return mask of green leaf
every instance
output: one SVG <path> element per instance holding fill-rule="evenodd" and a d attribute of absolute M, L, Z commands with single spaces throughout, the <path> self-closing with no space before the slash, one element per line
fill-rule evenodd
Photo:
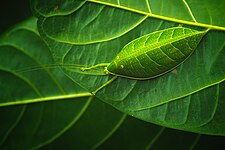
<path fill-rule="evenodd" d="M 224 25 L 225 25 L 223 13 L 224 2 L 219 1 L 212 5 L 209 1 L 205 1 L 204 5 L 196 5 L 203 2 L 201 1 L 190 2 L 182 1 L 178 2 L 173 1 L 169 2 L 159 1 L 146 1 L 135 3 L 135 1 L 91 1 L 86 1 L 79 9 L 66 15 L 61 16 L 47 17 L 40 16 L 38 24 L 39 30 L 42 36 L 50 47 L 57 64 L 80 64 L 88 66 L 92 66 L 99 63 L 111 62 L 122 48 L 125 45 L 132 40 L 149 33 L 162 29 L 177 26 L 179 25 L 175 23 L 184 23 L 186 27 L 203 30 L 198 27 L 216 29 L 210 30 L 200 43 L 192 56 L 174 71 L 155 79 L 142 81 L 119 78 L 106 87 L 102 90 L 98 92 L 96 96 L 105 102 L 110 104 L 122 111 L 141 119 L 168 127 L 207 134 L 225 135 L 225 129 L 224 106 L 223 100 L 225 96 L 224 91 L 225 70 L 223 66 L 225 65 L 224 41 L 225 35 L 223 31 L 215 31 L 218 30 L 225 30 Z M 97 76 L 80 74 L 70 69 L 64 69 L 65 73 L 76 82 L 83 86 L 89 91 L 94 91 L 109 80 L 110 76 Z M 87 11 L 93 12 L 86 17 Z M 150 7 L 148 7 L 147 2 L 149 3 Z M 205 10 L 209 12 L 205 14 Z M 133 19 L 129 18 L 133 15 Z"/>
<path fill-rule="evenodd" d="M 0 40 L 0 51 L 1 55 L 0 64 L 0 117 L 1 121 L 0 136 L 0 149 L 4 150 L 13 149 L 64 149 L 66 144 L 67 149 L 109 149 L 113 148 L 118 149 L 172 149 L 176 148 L 181 149 L 202 148 L 210 146 L 214 147 L 224 143 L 224 137 L 219 138 L 202 136 L 197 134 L 173 130 L 151 124 L 128 116 L 120 112 L 86 93 L 86 95 L 79 95 L 87 91 L 75 83 L 66 76 L 55 65 L 52 69 L 45 66 L 53 62 L 48 47 L 40 38 L 35 29 L 36 20 L 32 19 L 14 27 L 12 30 L 4 34 Z M 210 139 L 211 142 L 205 142 L 205 139 Z M 34 67 L 30 70 L 27 69 L 31 67 Z M 41 68 L 37 68 L 33 66 L 38 66 Z"/>
<path fill-rule="evenodd" d="M 128 11 L 124 11 L 120 9 L 112 8 L 113 9 L 108 9 L 103 5 L 89 3 L 85 3 L 77 12 L 66 16 L 57 16 L 53 17 L 45 18 L 40 17 L 40 24 L 42 24 L 43 32 L 49 36 L 49 38 L 53 39 L 59 42 L 69 43 L 76 44 L 87 44 L 101 42 L 110 40 L 119 37 L 124 34 L 128 32 L 133 28 L 137 26 L 147 18 L 145 16 L 138 14 L 134 14 Z M 113 26 L 118 26 L 121 28 L 111 28 L 109 31 L 109 27 Z M 127 21 L 124 17 L 131 21 L 129 23 L 125 22 Z M 81 21 L 72 21 L 70 20 L 83 20 Z M 105 21 L 105 17 L 107 17 L 107 22 Z M 106 15 L 110 14 L 110 16 Z M 88 32 L 88 37 L 87 35 Z"/>
<path fill-rule="evenodd" d="M 44 68 L 45 64 L 53 64 L 53 60 L 50 52 L 47 46 L 40 38 L 37 32 L 34 27 L 36 27 L 35 21 L 29 22 L 25 22 L 20 25 L 4 35 L 0 42 L 1 49 L 0 53 L 1 67 L 0 65 L 1 71 L 0 85 L 3 89 L 1 93 L 1 102 L 0 106 L 11 105 L 18 103 L 24 103 L 28 102 L 34 98 L 37 98 L 36 101 L 41 101 L 48 97 L 47 99 L 51 99 L 50 96 L 55 99 L 59 93 L 65 94 L 67 98 L 74 97 L 76 94 L 80 97 L 82 94 L 91 95 L 83 89 L 78 85 L 72 82 L 69 79 L 65 79 L 65 81 L 57 79 L 57 76 L 52 75 L 52 72 L 48 68 Z M 30 66 L 40 66 L 44 69 L 31 72 L 25 72 L 19 70 L 23 68 L 30 68 Z M 56 70 L 56 72 L 59 72 L 59 79 L 63 74 Z M 62 84 L 67 80 L 71 82 L 67 84 Z M 8 59 L 12 57 L 14 55 L 13 59 Z M 42 82 L 39 81 L 43 78 Z M 51 91 L 47 90 L 51 88 Z M 66 95 L 70 93 L 72 95 Z"/>

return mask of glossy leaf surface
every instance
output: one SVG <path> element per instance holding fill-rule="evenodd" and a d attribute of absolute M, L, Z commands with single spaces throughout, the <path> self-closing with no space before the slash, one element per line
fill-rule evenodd
<path fill-rule="evenodd" d="M 150 122 L 173 128 L 209 134 L 224 135 L 225 120 L 224 117 L 224 105 L 223 100 L 225 96 L 224 92 L 225 69 L 224 54 L 224 26 L 223 13 L 224 1 L 219 1 L 212 5 L 206 0 L 204 2 L 210 13 L 205 13 L 205 9 L 200 9 L 203 5 L 198 5 L 194 6 L 192 1 L 175 1 L 151 1 L 143 1 L 137 4 L 133 1 L 122 1 L 119 6 L 117 1 L 86 1 L 80 8 L 75 11 L 63 16 L 46 17 L 40 15 L 38 24 L 41 35 L 49 45 L 54 56 L 56 63 L 63 64 L 80 64 L 88 66 L 92 66 L 99 63 L 111 62 L 125 45 L 131 41 L 141 36 L 160 30 L 178 26 L 181 23 L 185 24 L 184 27 L 200 30 L 205 30 L 209 27 L 212 28 L 202 40 L 191 57 L 173 71 L 157 78 L 150 80 L 141 81 L 119 78 L 115 81 L 97 93 L 98 98 L 122 111 L 141 119 Z M 72 79 L 84 87 L 90 92 L 95 90 L 108 81 L 112 77 L 104 76 L 97 76 L 80 74 L 70 69 L 64 69 L 65 73 Z M 146 2 L 149 2 L 151 12 L 146 11 Z M 87 10 L 93 10 L 89 17 L 85 17 Z M 199 9 L 199 14 L 191 11 Z M 203 3 L 201 1 L 195 1 L 195 4 Z M 151 15 L 156 13 L 157 16 Z"/>

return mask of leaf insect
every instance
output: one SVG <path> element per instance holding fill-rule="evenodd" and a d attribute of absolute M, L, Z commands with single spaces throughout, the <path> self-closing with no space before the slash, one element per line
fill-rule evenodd
<path fill-rule="evenodd" d="M 117 76 L 132 79 L 140 80 L 144 80 L 154 78 L 162 75 L 166 73 L 171 71 L 184 62 L 194 51 L 204 35 L 208 32 L 209 29 L 204 31 L 193 30 L 193 29 L 182 27 L 174 27 L 162 30 L 151 33 L 138 38 L 130 42 L 126 45 L 123 48 L 117 55 L 110 63 L 103 63 L 99 64 L 89 67 L 79 68 L 83 71 L 99 67 L 104 67 L 104 72 L 106 75 L 110 74 L 116 77 L 111 79 L 114 80 Z M 109 81 L 102 86 L 93 93 L 95 93 L 102 88 L 113 81 Z"/>
<path fill-rule="evenodd" d="M 174 27 L 158 31 L 145 35 L 133 40 L 123 47 L 121 51 L 117 55 L 110 63 L 102 63 L 94 65 L 95 66 L 86 67 L 83 65 L 68 65 L 66 66 L 72 69 L 77 68 L 81 71 L 78 73 L 93 75 L 115 75 L 112 79 L 108 81 L 92 93 L 94 94 L 110 83 L 115 80 L 118 76 L 121 77 L 138 80 L 145 80 L 154 78 L 160 76 L 169 72 L 173 70 L 178 66 L 184 62 L 194 51 L 200 42 L 203 37 L 209 30 L 201 31 L 196 30 L 178 26 L 180 27 Z M 99 73 L 99 69 L 96 73 L 95 70 L 99 67 L 104 67 L 104 72 Z M 58 66 L 64 66 L 63 64 Z M 32 68 L 35 70 L 37 68 Z"/>

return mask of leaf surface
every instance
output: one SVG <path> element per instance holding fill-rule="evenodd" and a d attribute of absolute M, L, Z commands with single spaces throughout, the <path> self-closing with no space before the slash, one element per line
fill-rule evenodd
<path fill-rule="evenodd" d="M 53 68 L 46 67 L 52 60 L 48 47 L 40 38 L 35 28 L 36 20 L 32 20 L 21 23 L 1 37 L 0 44 L 1 59 L 0 88 L 0 117 L 1 121 L 0 136 L 0 149 L 59 149 L 64 149 L 66 144 L 68 149 L 106 149 L 113 148 L 117 149 L 121 148 L 126 149 L 166 149 L 164 148 L 172 149 L 176 148 L 181 149 L 199 148 L 199 149 L 210 146 L 214 147 L 224 143 L 224 138 L 207 137 L 202 135 L 168 129 L 145 122 L 126 115 L 97 99 L 91 97 L 87 94 L 85 98 L 78 94 L 87 91 L 66 77 L 55 65 Z M 28 67 L 34 67 L 29 72 Z M 205 142 L 206 137 L 211 142 Z M 36 90 L 43 96 L 37 95 Z M 35 65 L 42 68 L 41 69 L 33 66 Z M 8 61 L 3 56 L 8 57 Z"/>
<path fill-rule="evenodd" d="M 141 36 L 158 30 L 176 26 L 180 23 L 184 23 L 186 27 L 199 30 L 204 30 L 209 27 L 212 28 L 202 40 L 191 57 L 172 72 L 166 74 L 158 78 L 144 81 L 132 80 L 124 78 L 119 78 L 97 93 L 98 98 L 122 111 L 141 119 L 168 127 L 190 131 L 209 134 L 224 135 L 225 120 L 222 114 L 224 114 L 224 104 L 222 100 L 224 99 L 225 61 L 224 22 L 222 14 L 224 5 L 219 4 L 209 5 L 209 1 L 205 1 L 204 5 L 195 5 L 203 1 L 173 1 L 169 2 L 159 1 L 143 1 L 136 5 L 134 1 L 124 1 L 120 3 L 119 1 L 93 1 L 86 1 L 79 9 L 67 15 L 50 17 L 39 16 L 38 27 L 41 35 L 49 45 L 55 61 L 59 64 L 80 64 L 90 66 L 100 63 L 104 63 L 111 62 L 120 51 L 125 44 Z M 97 76 L 80 74 L 70 69 L 64 69 L 65 73 L 72 79 L 90 92 L 94 91 L 109 80 L 113 76 Z M 198 16 L 196 12 L 190 12 L 190 10 L 198 10 L 202 16 Z M 146 2 L 149 2 L 151 12 L 146 13 L 149 8 L 144 6 L 148 6 Z M 92 13 L 86 18 L 86 12 L 92 10 Z M 205 10 L 210 10 L 208 14 Z M 156 13 L 157 16 L 151 15 Z M 203 6 L 207 8 L 203 10 Z M 211 15 L 215 13 L 219 15 Z M 212 13 L 211 9 L 215 10 Z"/>

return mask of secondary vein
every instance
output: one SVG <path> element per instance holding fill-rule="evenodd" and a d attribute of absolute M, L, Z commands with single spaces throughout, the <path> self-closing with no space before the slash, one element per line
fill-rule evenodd
<path fill-rule="evenodd" d="M 197 23 L 197 21 L 194 16 L 191 10 L 191 9 L 188 4 L 185 0 L 182 0 L 185 5 L 187 8 L 194 22 Z"/>
<path fill-rule="evenodd" d="M 41 102 L 52 101 L 58 100 L 69 99 L 74 98 L 85 97 L 89 97 L 94 95 L 90 93 L 76 93 L 78 94 L 74 94 L 66 95 L 58 96 L 42 97 L 34 99 L 30 99 L 24 100 L 13 101 L 2 103 L 0 103 L 0 107 L 7 106 L 17 105 L 26 104 Z"/>

